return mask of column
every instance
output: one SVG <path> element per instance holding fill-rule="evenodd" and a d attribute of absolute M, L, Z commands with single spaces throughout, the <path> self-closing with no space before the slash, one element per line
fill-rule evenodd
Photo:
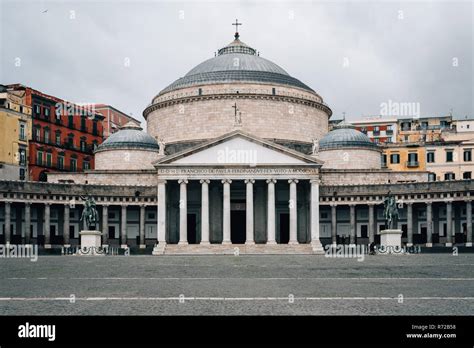
<path fill-rule="evenodd" d="M 246 240 L 245 244 L 255 244 L 254 237 L 254 210 L 253 189 L 253 185 L 256 181 L 252 179 L 245 179 L 246 187 Z"/>
<path fill-rule="evenodd" d="M 122 205 L 121 210 L 121 248 L 128 248 L 127 241 L 127 229 L 126 231 L 127 225 L 127 207 L 126 205 Z"/>
<path fill-rule="evenodd" d="M 356 221 L 355 204 L 350 204 L 350 245 L 355 245 L 356 243 Z"/>
<path fill-rule="evenodd" d="M 63 231 L 63 243 L 65 247 L 69 247 L 70 245 L 70 208 L 69 203 L 64 204 Z"/>
<path fill-rule="evenodd" d="M 268 184 L 267 189 L 267 244 L 276 244 L 275 231 L 275 187 L 276 179 L 269 179 L 265 181 Z"/>
<path fill-rule="evenodd" d="M 108 246 L 108 238 L 109 234 L 108 227 L 108 205 L 103 205 L 102 208 L 102 233 L 103 247 Z"/>
<path fill-rule="evenodd" d="M 320 179 L 314 179 L 310 180 L 311 186 L 311 191 L 310 196 L 311 194 L 310 209 L 311 231 L 311 243 L 313 252 L 318 253 L 324 253 L 320 240 L 319 217 L 319 187 Z"/>
<path fill-rule="evenodd" d="M 178 244 L 183 245 L 188 244 L 187 237 L 187 189 L 188 179 L 179 179 L 178 182 L 180 186 L 180 190 L 179 213 L 179 240 Z"/>
<path fill-rule="evenodd" d="M 222 180 L 223 186 L 223 240 L 222 244 L 231 244 L 231 218 L 230 195 L 230 185 L 233 180 L 227 179 Z"/>
<path fill-rule="evenodd" d="M 4 219 L 5 227 L 5 244 L 10 244 L 11 236 L 11 202 L 5 202 L 5 221 Z"/>
<path fill-rule="evenodd" d="M 50 239 L 50 204 L 46 202 L 44 209 L 44 247 L 47 249 L 51 248 Z"/>
<path fill-rule="evenodd" d="M 453 245 L 453 238 L 452 219 L 452 201 L 448 201 L 446 204 L 446 221 L 447 225 L 446 236 L 446 246 L 450 247 L 451 246 Z"/>
<path fill-rule="evenodd" d="M 472 235 L 472 205 L 471 201 L 467 201 L 466 204 L 466 215 L 467 231 L 466 247 L 471 247 L 473 246 Z"/>
<path fill-rule="evenodd" d="M 200 244 L 206 245 L 210 243 L 209 239 L 210 233 L 209 209 L 209 188 L 210 180 L 206 179 L 200 180 L 201 186 L 201 239 Z"/>
<path fill-rule="evenodd" d="M 427 207 L 426 213 L 427 229 L 427 240 L 426 247 L 432 247 L 432 234 L 433 230 L 432 215 L 432 202 L 428 202 L 426 203 Z"/>
<path fill-rule="evenodd" d="M 369 211 L 369 224 L 368 228 L 369 238 L 369 244 L 370 244 L 374 243 L 375 239 L 375 214 L 374 216 L 375 210 L 375 204 L 373 203 L 369 203 L 368 207 Z"/>
<path fill-rule="evenodd" d="M 337 245 L 337 205 L 334 203 L 332 203 L 331 206 L 331 229 L 332 243 L 334 246 Z"/>
<path fill-rule="evenodd" d="M 26 244 L 30 244 L 31 232 L 31 204 L 29 203 L 25 203 L 25 219 L 24 230 L 25 242 Z"/>
<path fill-rule="evenodd" d="M 139 248 L 142 249 L 146 248 L 145 239 L 145 215 L 146 209 L 145 205 L 141 205 L 140 208 L 140 214 L 139 233 L 139 240 L 140 238 L 139 244 Z"/>
<path fill-rule="evenodd" d="M 290 191 L 289 214 L 289 218 L 290 230 L 289 232 L 290 236 L 289 240 L 289 244 L 298 244 L 297 235 L 297 183 L 300 182 L 296 179 L 290 179 L 288 181 L 290 185 Z"/>
<path fill-rule="evenodd" d="M 413 247 L 413 205 L 410 201 L 410 203 L 407 203 L 407 246 L 411 247 L 412 245 Z"/>
<path fill-rule="evenodd" d="M 166 180 L 159 180 L 158 183 L 158 196 L 157 219 L 157 243 L 165 245 L 166 243 Z"/>

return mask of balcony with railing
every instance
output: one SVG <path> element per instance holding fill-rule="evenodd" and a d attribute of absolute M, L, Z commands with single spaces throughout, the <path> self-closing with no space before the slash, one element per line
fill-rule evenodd
<path fill-rule="evenodd" d="M 406 162 L 406 167 L 409 168 L 414 168 L 419 167 L 419 162 L 417 161 L 411 160 Z"/>

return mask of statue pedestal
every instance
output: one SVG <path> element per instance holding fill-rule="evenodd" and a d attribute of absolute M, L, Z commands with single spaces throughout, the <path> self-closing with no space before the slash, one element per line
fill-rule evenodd
<path fill-rule="evenodd" d="M 83 231 L 79 232 L 81 241 L 80 244 L 80 249 L 78 255 L 94 256 L 98 255 L 102 255 L 105 253 L 102 249 L 102 244 L 101 239 L 102 235 L 101 231 L 92 230 L 88 231 Z"/>
<path fill-rule="evenodd" d="M 403 231 L 398 229 L 387 229 L 380 232 L 381 240 L 380 245 L 386 247 L 394 247 L 401 248 L 401 238 Z"/>

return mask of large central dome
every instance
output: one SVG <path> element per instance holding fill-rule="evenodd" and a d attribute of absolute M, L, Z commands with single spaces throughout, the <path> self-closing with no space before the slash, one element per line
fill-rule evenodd
<path fill-rule="evenodd" d="M 143 115 L 147 122 L 147 131 L 153 138 L 160 139 L 166 144 L 165 153 L 171 154 L 202 142 L 219 137 L 237 129 L 305 153 L 310 153 L 314 139 L 320 139 L 328 132 L 328 120 L 332 112 L 319 94 L 305 84 L 290 75 L 278 65 L 261 57 L 256 50 L 241 41 L 237 32 L 235 38 L 231 43 L 218 50 L 216 56 L 197 65 L 186 74 L 161 91 L 144 110 Z"/>
<path fill-rule="evenodd" d="M 184 76 L 173 83 L 160 92 L 160 94 L 169 92 L 178 89 L 202 84 L 213 83 L 244 82 L 248 82 L 267 83 L 271 84 L 275 83 L 302 88 L 309 91 L 314 92 L 312 89 L 297 79 L 292 77 L 283 69 L 276 64 L 259 56 L 256 50 L 250 47 L 237 38 L 228 45 L 218 51 L 218 55 L 199 64 Z"/>

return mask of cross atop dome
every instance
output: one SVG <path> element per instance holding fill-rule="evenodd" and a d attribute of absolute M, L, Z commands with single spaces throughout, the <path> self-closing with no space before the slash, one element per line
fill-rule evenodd
<path fill-rule="evenodd" d="M 234 36 L 236 40 L 239 38 L 238 27 L 240 25 L 242 25 L 242 23 L 239 23 L 237 18 L 234 24 L 233 22 L 232 25 L 236 27 L 236 31 Z"/>

